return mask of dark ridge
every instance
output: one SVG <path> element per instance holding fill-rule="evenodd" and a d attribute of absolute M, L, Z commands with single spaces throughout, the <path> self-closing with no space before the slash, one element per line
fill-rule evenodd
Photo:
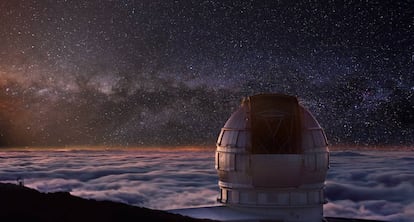
<path fill-rule="evenodd" d="M 0 183 L 0 197 L 1 221 L 27 221 L 36 222 L 59 221 L 63 222 L 76 221 L 97 221 L 101 222 L 112 221 L 169 221 L 173 222 L 178 221 L 188 222 L 211 221 L 191 218 L 158 210 L 154 210 L 145 208 L 132 206 L 125 204 L 108 201 L 103 201 L 89 200 L 73 196 L 66 192 L 44 193 L 22 186 Z"/>
<path fill-rule="evenodd" d="M 2 214 L 0 217 L 2 221 L 22 221 L 39 222 L 58 221 L 62 222 L 95 221 L 103 222 L 112 221 L 120 221 L 124 222 L 133 221 L 142 221 L 195 222 L 209 222 L 214 220 L 201 219 L 197 219 L 167 212 L 140 207 L 132 206 L 126 204 L 109 201 L 103 201 L 89 200 L 74 196 L 67 192 L 43 193 L 27 187 L 6 183 L 0 183 L 0 207 Z M 380 222 L 382 221 L 357 219 L 326 217 L 324 222 Z"/>

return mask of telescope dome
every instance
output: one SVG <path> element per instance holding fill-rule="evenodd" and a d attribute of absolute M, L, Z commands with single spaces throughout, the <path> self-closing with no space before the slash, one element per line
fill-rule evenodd
<path fill-rule="evenodd" d="M 220 190 L 218 201 L 230 207 L 234 208 L 268 214 L 270 218 L 285 221 L 322 221 L 323 215 L 322 207 L 324 202 L 323 188 L 329 163 L 329 155 L 327 139 L 323 130 L 311 113 L 299 103 L 296 97 L 280 94 L 260 94 L 244 98 L 241 105 L 230 117 L 222 128 L 218 138 L 215 161 L 215 166 L 218 173 Z"/>

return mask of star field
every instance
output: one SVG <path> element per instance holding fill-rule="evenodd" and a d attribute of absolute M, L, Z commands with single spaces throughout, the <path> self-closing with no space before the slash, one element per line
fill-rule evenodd
<path fill-rule="evenodd" d="M 214 144 L 217 134 L 242 97 L 263 92 L 285 93 L 298 96 L 300 100 L 317 118 L 327 133 L 329 142 L 333 144 L 413 144 L 414 132 L 414 95 L 413 48 L 414 8 L 409 1 L 332 2 L 320 3 L 313 2 L 293 3 L 286 1 L 259 2 L 251 1 L 234 2 L 210 1 L 63 1 L 18 1 L 0 1 L 0 146 L 41 146 L 102 144 L 107 145 L 161 145 Z"/>

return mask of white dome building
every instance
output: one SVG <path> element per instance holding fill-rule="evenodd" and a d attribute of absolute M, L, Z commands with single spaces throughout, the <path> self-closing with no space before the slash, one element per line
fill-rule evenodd
<path fill-rule="evenodd" d="M 248 97 L 244 99 L 239 109 L 232 114 L 222 129 L 218 138 L 215 162 L 215 166 L 218 171 L 220 192 L 218 201 L 236 211 L 256 215 L 260 218 L 282 221 L 296 222 L 303 221 L 310 222 L 323 221 L 324 184 L 329 164 L 329 154 L 326 137 L 322 128 L 309 111 L 299 104 L 296 97 L 279 94 L 262 94 Z"/>
<path fill-rule="evenodd" d="M 218 199 L 220 206 L 211 206 L 171 210 L 170 212 L 197 218 L 205 218 L 223 221 L 256 221 L 299 222 L 350 221 L 346 219 L 323 218 L 323 205 L 325 201 L 323 189 L 329 164 L 329 154 L 326 137 L 323 130 L 309 111 L 299 104 L 296 97 L 279 94 L 260 94 L 245 98 L 239 109 L 232 114 L 221 130 L 217 142 L 217 147 L 215 155 L 215 167 L 218 174 L 220 191 Z"/>

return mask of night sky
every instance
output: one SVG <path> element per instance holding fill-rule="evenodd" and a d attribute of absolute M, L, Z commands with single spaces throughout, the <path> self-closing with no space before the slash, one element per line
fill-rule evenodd
<path fill-rule="evenodd" d="M 34 1 L 0 1 L 0 146 L 130 145 L 135 146 L 170 145 L 213 145 L 220 130 L 229 116 L 238 106 L 242 97 L 265 92 L 283 93 L 298 96 L 300 100 L 315 116 L 325 130 L 330 144 L 401 145 L 414 145 L 414 3 L 407 1 L 332 1 L 297 3 L 289 1 L 188 1 L 143 0 L 83 1 L 50 0 Z"/>

